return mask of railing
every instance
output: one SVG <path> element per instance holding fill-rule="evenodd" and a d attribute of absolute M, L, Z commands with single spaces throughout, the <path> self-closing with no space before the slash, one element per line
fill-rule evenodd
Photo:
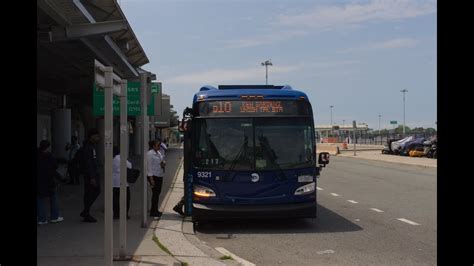
<path fill-rule="evenodd" d="M 390 133 L 384 134 L 377 134 L 365 132 L 356 132 L 355 144 L 362 144 L 383 145 L 387 143 L 391 139 L 401 139 L 405 137 L 413 136 L 416 138 L 424 137 L 423 138 L 427 139 L 431 138 L 434 134 L 432 134 L 425 132 L 414 132 L 406 133 L 404 137 L 403 134 Z M 317 135 L 316 139 L 317 143 L 341 143 L 345 142 L 350 143 L 354 143 L 353 137 L 353 132 L 349 132 L 349 134 L 340 132 L 339 134 L 334 134 L 329 137 L 321 137 Z"/>

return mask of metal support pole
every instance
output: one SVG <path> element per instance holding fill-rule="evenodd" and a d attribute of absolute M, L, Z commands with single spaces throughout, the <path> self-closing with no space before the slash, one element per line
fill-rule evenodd
<path fill-rule="evenodd" d="M 332 130 L 332 124 L 333 126 L 332 117 L 332 110 L 333 106 L 331 104 L 330 109 L 330 119 L 331 123 L 330 121 L 331 125 L 331 132 Z"/>
<path fill-rule="evenodd" d="M 142 228 L 147 227 L 147 159 L 146 155 L 148 148 L 148 140 L 149 128 L 147 112 L 147 95 L 148 77 L 148 73 L 140 73 L 141 87 L 141 119 L 143 131 L 142 134 L 142 152 L 141 156 L 142 162 L 143 189 L 142 214 L 142 222 L 141 224 Z"/>
<path fill-rule="evenodd" d="M 409 91 L 405 89 L 404 89 L 400 91 L 403 93 L 403 137 L 405 137 L 405 124 L 406 126 L 405 121 L 405 93 Z"/>
<path fill-rule="evenodd" d="M 356 125 L 356 121 L 353 121 L 353 129 L 354 133 L 353 135 L 354 141 L 353 139 L 354 147 L 354 156 L 356 156 L 356 127 L 357 129 Z"/>
<path fill-rule="evenodd" d="M 265 65 L 266 69 L 266 85 L 268 85 L 268 65 Z"/>
<path fill-rule="evenodd" d="M 356 131 L 354 128 L 354 135 L 353 133 L 354 140 L 353 144 L 354 142 L 354 156 L 356 156 Z"/>
<path fill-rule="evenodd" d="M 127 241 L 127 217 L 126 219 L 127 212 L 126 208 L 127 196 L 127 165 L 128 145 L 127 147 L 128 139 L 127 104 L 127 80 L 122 80 L 121 83 L 120 108 L 120 230 L 119 237 L 120 243 L 119 256 L 123 259 L 126 257 L 127 251 L 126 245 Z"/>
<path fill-rule="evenodd" d="M 104 113 L 104 163 L 104 206 L 105 210 L 104 227 L 104 260 L 106 266 L 112 266 L 113 262 L 113 231 L 112 208 L 113 210 L 112 201 L 112 159 L 113 154 L 112 150 L 113 138 L 113 81 L 112 79 L 113 67 L 104 67 L 104 73 L 105 83 L 104 90 L 105 106 Z"/>
<path fill-rule="evenodd" d="M 382 144 L 382 140 L 381 127 L 381 115 L 379 115 L 379 130 L 380 140 L 380 144 Z"/>

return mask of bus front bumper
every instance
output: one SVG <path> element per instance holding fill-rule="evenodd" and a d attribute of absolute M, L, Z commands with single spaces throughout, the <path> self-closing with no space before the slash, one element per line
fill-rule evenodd
<path fill-rule="evenodd" d="M 226 205 L 211 205 L 207 204 L 193 203 L 193 208 L 192 212 L 193 221 L 207 221 L 216 220 L 239 219 L 258 219 L 281 218 L 316 218 L 316 202 L 307 202 L 305 203 L 282 204 L 270 205 L 236 205 L 232 206 Z"/>

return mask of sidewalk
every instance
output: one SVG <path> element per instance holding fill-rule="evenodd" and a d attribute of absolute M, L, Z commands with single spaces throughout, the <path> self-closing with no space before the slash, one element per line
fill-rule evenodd
<path fill-rule="evenodd" d="M 232 260 L 220 260 L 223 254 L 201 242 L 194 234 L 193 225 L 191 221 L 183 218 L 172 210 L 175 205 L 181 198 L 183 194 L 184 186 L 182 178 L 183 173 L 182 160 L 169 193 L 164 200 L 163 214 L 155 230 L 155 235 L 160 243 L 167 248 L 172 257 L 183 263 L 190 265 L 211 265 L 209 266 L 240 265 Z"/>
<path fill-rule="evenodd" d="M 172 147 L 167 155 L 168 166 L 165 175 L 166 182 L 172 184 L 168 190 L 164 188 L 160 196 L 161 201 L 160 210 L 164 213 L 159 220 L 148 219 L 148 225 L 145 229 L 141 227 L 141 204 L 142 196 L 141 191 L 143 184 L 141 179 L 131 186 L 131 200 L 130 213 L 131 219 L 127 221 L 127 255 L 133 256 L 131 261 L 114 261 L 112 265 L 186 265 L 239 265 L 234 260 L 219 260 L 223 255 L 216 250 L 207 246 L 195 237 L 192 224 L 186 221 L 172 210 L 183 194 L 182 169 L 181 151 Z M 75 266 L 83 265 L 94 266 L 104 265 L 103 257 L 104 237 L 103 188 L 101 194 L 91 209 L 91 214 L 99 221 L 95 223 L 83 223 L 79 216 L 82 206 L 83 184 L 79 185 L 61 185 L 58 193 L 61 215 L 66 219 L 62 222 L 57 224 L 48 224 L 37 227 L 37 265 L 46 266 L 60 265 Z M 118 256 L 119 248 L 119 220 L 113 220 L 114 238 L 114 256 Z M 152 194 L 148 189 L 149 200 Z M 140 166 L 134 163 L 134 167 Z"/>
<path fill-rule="evenodd" d="M 410 157 L 406 156 L 394 155 L 382 154 L 380 150 L 364 151 L 360 151 L 356 150 L 356 157 L 353 150 L 339 150 L 342 152 L 336 156 L 343 157 L 347 157 L 363 159 L 372 160 L 382 161 L 386 162 L 402 164 L 413 165 L 425 167 L 432 167 L 437 168 L 437 159 L 428 158 L 424 157 Z"/>
<path fill-rule="evenodd" d="M 316 143 L 317 147 L 316 148 L 318 152 L 328 152 L 332 155 L 336 155 L 344 151 L 353 151 L 354 147 L 354 145 L 352 144 L 348 144 L 346 149 L 343 148 L 343 144 L 341 143 Z M 381 151 L 382 150 L 384 146 L 382 145 L 360 144 L 356 144 L 356 150 L 359 151 L 368 151 L 377 150 Z"/>
<path fill-rule="evenodd" d="M 101 183 L 102 191 L 91 209 L 91 214 L 99 221 L 95 223 L 83 223 L 79 214 L 83 206 L 83 182 L 81 178 L 81 185 L 61 185 L 58 190 L 59 205 L 64 221 L 60 223 L 37 226 L 37 265 L 58 265 L 77 266 L 82 265 L 103 266 L 104 242 L 104 193 L 103 189 L 104 183 L 103 177 Z M 114 261 L 114 265 L 181 265 L 178 261 L 160 249 L 153 239 L 154 230 L 159 222 L 149 218 L 145 229 L 141 227 L 142 181 L 141 177 L 136 183 L 130 186 L 131 194 L 130 213 L 131 219 L 127 221 L 127 255 L 133 255 L 133 261 L 124 262 Z M 169 184 L 174 177 L 178 166 L 178 150 L 173 150 L 167 155 L 169 163 L 165 177 Z M 119 220 L 113 220 L 114 255 L 118 255 L 119 247 Z M 132 160 L 133 166 L 140 169 L 140 165 Z M 164 198 L 167 191 L 163 189 L 160 198 Z M 148 189 L 149 200 L 151 193 Z"/>

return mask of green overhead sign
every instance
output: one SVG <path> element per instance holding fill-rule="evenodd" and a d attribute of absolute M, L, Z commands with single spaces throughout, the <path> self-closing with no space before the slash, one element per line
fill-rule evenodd
<path fill-rule="evenodd" d="M 127 87 L 127 98 L 128 116 L 141 116 L 140 92 L 141 82 L 128 82 Z M 93 112 L 94 116 L 104 116 L 104 92 L 102 88 L 98 87 L 94 83 L 93 88 Z M 147 109 L 147 116 L 154 116 L 155 104 L 155 99 L 154 95 L 160 93 L 161 89 L 161 83 L 151 83 L 151 95 Z M 120 100 L 118 96 L 113 96 L 113 116 L 120 116 Z"/>
<path fill-rule="evenodd" d="M 397 121 L 390 121 L 390 124 L 397 124 Z"/>

